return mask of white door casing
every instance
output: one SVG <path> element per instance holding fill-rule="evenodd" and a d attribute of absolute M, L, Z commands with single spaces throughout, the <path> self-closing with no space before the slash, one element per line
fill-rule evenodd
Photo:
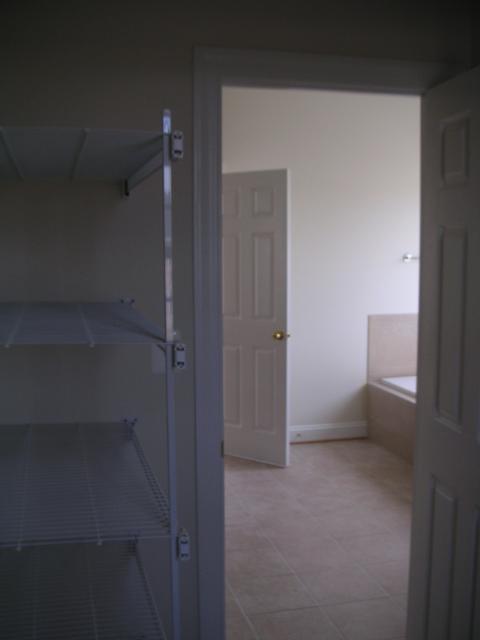
<path fill-rule="evenodd" d="M 288 465 L 287 392 L 287 339 L 275 340 L 273 335 L 278 329 L 287 333 L 287 187 L 288 174 L 286 170 L 224 174 L 222 189 L 222 269 L 223 279 L 222 296 L 224 337 L 223 352 L 225 454 L 282 466 Z"/>
<path fill-rule="evenodd" d="M 415 468 L 414 501 L 408 631 L 408 640 L 474 640 L 480 638 L 480 68 L 476 68 L 432 89 L 424 96 L 422 130 L 422 242 L 418 417 Z"/>

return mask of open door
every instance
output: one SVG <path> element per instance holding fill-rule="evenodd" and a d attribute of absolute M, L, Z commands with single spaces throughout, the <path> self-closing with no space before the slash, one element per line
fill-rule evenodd
<path fill-rule="evenodd" d="M 224 341 L 223 345 L 225 452 L 231 455 L 281 466 L 288 465 L 287 393 L 287 170 L 223 174 L 222 240 L 223 312 Z"/>
<path fill-rule="evenodd" d="M 408 640 L 474 640 L 480 638 L 480 125 L 480 67 L 434 88 L 425 95 L 423 108 L 422 169 L 422 248 L 419 362 L 418 426 L 415 467 L 415 492 L 409 601 Z"/>

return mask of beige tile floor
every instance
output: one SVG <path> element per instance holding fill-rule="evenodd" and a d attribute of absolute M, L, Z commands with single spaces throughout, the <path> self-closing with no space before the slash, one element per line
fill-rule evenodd
<path fill-rule="evenodd" d="M 404 640 L 405 630 L 411 499 L 411 465 L 367 440 L 353 440 L 291 446 L 291 467 L 280 469 L 228 457 L 225 462 L 226 484 L 227 640 Z"/>

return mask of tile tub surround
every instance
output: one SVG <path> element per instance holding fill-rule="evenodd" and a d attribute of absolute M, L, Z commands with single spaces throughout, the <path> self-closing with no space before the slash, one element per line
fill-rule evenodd
<path fill-rule="evenodd" d="M 382 378 L 389 377 L 416 375 L 417 367 L 418 319 L 418 314 L 386 314 L 368 316 L 368 341 L 367 374 L 368 381 L 377 381 Z"/>
<path fill-rule="evenodd" d="M 391 315 L 376 315 L 368 317 L 367 412 L 368 434 L 370 439 L 411 463 L 413 458 L 416 422 L 416 397 L 409 393 L 399 391 L 390 385 L 383 383 L 381 379 L 416 375 L 417 361 L 418 314 L 393 314 Z"/>
<path fill-rule="evenodd" d="M 404 637 L 406 616 L 405 603 L 408 575 L 412 468 L 406 461 L 367 439 L 292 445 L 291 466 L 283 470 L 233 458 L 225 459 L 227 588 L 227 640 L 396 640 Z"/>
<path fill-rule="evenodd" d="M 379 383 L 370 382 L 367 386 L 367 399 L 368 433 L 371 440 L 383 446 L 390 451 L 400 456 L 409 462 L 413 462 L 416 424 L 416 399 Z"/>

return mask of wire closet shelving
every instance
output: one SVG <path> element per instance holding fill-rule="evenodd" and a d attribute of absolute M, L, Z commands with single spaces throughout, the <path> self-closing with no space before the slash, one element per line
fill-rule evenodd
<path fill-rule="evenodd" d="M 19 640 L 114 640 L 166 640 L 164 628 L 154 601 L 150 585 L 141 556 L 134 548 L 127 545 L 114 544 L 103 547 L 82 544 L 53 547 L 24 549 L 21 553 L 0 552 L 0 609 L 2 621 L 1 633 L 3 638 Z"/>
<path fill-rule="evenodd" d="M 173 321 L 172 268 L 172 161 L 183 157 L 183 134 L 172 131 L 170 111 L 164 111 L 161 131 L 127 131 L 48 127 L 0 127 L 0 180 L 53 180 L 101 180 L 120 184 L 123 195 L 129 195 L 141 182 L 160 171 L 162 178 L 163 208 L 164 308 L 162 326 L 145 318 L 129 299 L 102 302 L 28 301 L 0 301 L 0 344 L 5 347 L 135 345 L 150 345 L 162 349 L 166 365 L 164 370 L 166 431 L 165 440 L 167 467 L 163 473 L 168 489 L 162 488 L 148 461 L 135 428 L 135 421 L 79 423 L 0 424 L 0 634 L 3 640 L 174 640 L 180 639 L 178 526 L 176 500 L 174 385 L 175 370 L 184 367 L 184 346 L 176 341 Z M 170 632 L 166 633 L 143 561 L 139 541 L 163 539 L 169 544 L 169 566 L 160 580 L 170 592 Z M 188 537 L 183 531 L 183 558 Z"/>
<path fill-rule="evenodd" d="M 102 544 L 109 541 L 125 541 L 166 536 L 170 535 L 168 500 L 159 485 L 146 459 L 132 424 L 100 424 L 16 425 L 0 427 L 0 512 L 6 516 L 0 522 L 0 546 L 21 549 L 26 546 L 78 542 Z"/>

